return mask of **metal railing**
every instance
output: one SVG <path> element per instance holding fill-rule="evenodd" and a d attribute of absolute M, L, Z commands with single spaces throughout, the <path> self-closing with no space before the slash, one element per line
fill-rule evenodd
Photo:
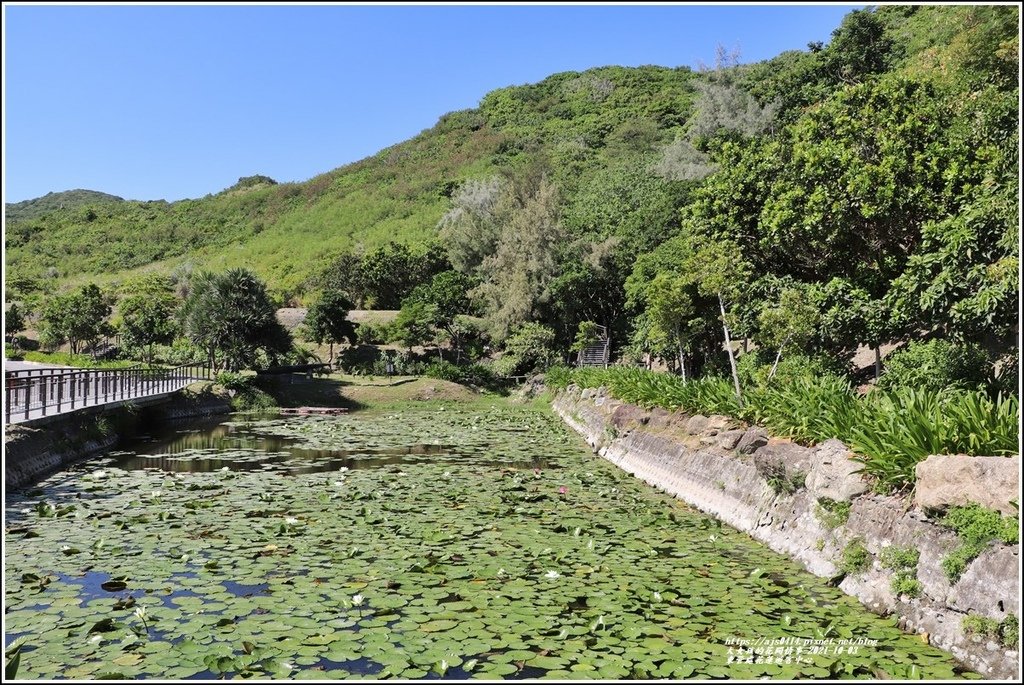
<path fill-rule="evenodd" d="M 183 388 L 197 380 L 211 380 L 216 373 L 203 366 L 188 365 L 172 368 L 74 369 L 47 368 L 4 372 L 4 415 L 6 424 L 18 423 L 45 416 L 69 412 L 82 408 L 170 393 Z"/>

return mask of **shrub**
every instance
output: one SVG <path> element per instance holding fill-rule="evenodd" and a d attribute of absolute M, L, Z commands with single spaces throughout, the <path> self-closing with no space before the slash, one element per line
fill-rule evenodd
<path fill-rule="evenodd" d="M 1002 517 L 999 513 L 976 504 L 951 508 L 939 523 L 954 530 L 961 541 L 961 545 L 942 560 L 941 565 L 950 582 L 956 583 L 968 566 L 987 546 L 991 541 L 997 539 L 1009 544 L 1013 544 L 1019 541 L 1019 521 L 1017 517 Z"/>
<path fill-rule="evenodd" d="M 948 388 L 983 389 L 987 387 L 991 372 L 991 364 L 986 354 L 979 346 L 971 344 L 957 345 L 947 340 L 936 339 L 925 342 L 913 340 L 905 347 L 891 354 L 886 360 L 886 368 L 878 382 L 878 387 L 884 389 L 911 388 L 937 392 Z"/>
<path fill-rule="evenodd" d="M 905 595 L 912 597 L 919 597 L 922 591 L 922 584 L 916 579 L 917 569 L 920 554 L 918 549 L 910 547 L 892 547 L 884 548 L 879 556 L 882 566 L 895 572 L 894 576 L 891 582 L 891 589 L 896 596 Z"/>
<path fill-rule="evenodd" d="M 843 550 L 842 558 L 839 564 L 840 570 L 847 574 L 855 574 L 860 573 L 868 569 L 871 563 L 871 553 L 864 547 L 862 539 L 858 537 L 850 541 Z"/>
<path fill-rule="evenodd" d="M 493 386 L 496 382 L 495 375 L 489 367 L 481 364 L 474 364 L 466 366 L 459 366 L 447 361 L 441 361 L 428 364 L 423 371 L 423 375 L 430 377 L 457 383 L 481 387 Z"/>
<path fill-rule="evenodd" d="M 847 501 L 838 502 L 828 498 L 819 498 L 815 508 L 815 514 L 819 521 L 826 527 L 830 529 L 834 529 L 846 523 L 849 517 L 852 504 Z"/>
<path fill-rule="evenodd" d="M 1016 648 L 1020 640 L 1019 631 L 1019 618 L 1015 615 L 1009 613 L 1000 625 L 1000 635 L 1003 646 L 1009 648 Z"/>
<path fill-rule="evenodd" d="M 974 635 L 994 640 L 999 637 L 999 633 L 1000 623 L 994 619 L 974 614 L 970 614 L 962 619 L 961 624 L 961 628 L 966 635 Z"/>

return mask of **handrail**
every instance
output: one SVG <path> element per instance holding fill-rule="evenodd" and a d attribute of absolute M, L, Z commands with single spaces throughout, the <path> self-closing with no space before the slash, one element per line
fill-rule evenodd
<path fill-rule="evenodd" d="M 196 380 L 212 380 L 215 372 L 202 365 L 181 365 L 169 368 L 135 366 L 121 369 L 36 369 L 4 372 L 4 411 L 5 423 L 19 422 L 88 407 L 164 394 L 180 390 Z"/>

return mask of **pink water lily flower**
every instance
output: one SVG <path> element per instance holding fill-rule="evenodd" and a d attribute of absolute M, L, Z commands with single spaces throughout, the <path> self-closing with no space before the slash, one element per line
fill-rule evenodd
<path fill-rule="evenodd" d="M 567 494 L 567 488 L 564 486 L 560 486 L 558 491 L 560 495 L 564 495 Z"/>

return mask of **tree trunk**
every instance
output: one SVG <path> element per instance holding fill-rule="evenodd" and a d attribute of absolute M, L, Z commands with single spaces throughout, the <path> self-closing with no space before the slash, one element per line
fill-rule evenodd
<path fill-rule="evenodd" d="M 726 318 L 726 313 L 724 307 L 724 303 L 720 292 L 717 293 L 722 319 L 727 351 L 729 358 L 738 403 L 742 407 L 743 403 L 740 385 L 735 358 L 731 345 L 731 340 Z"/>
<path fill-rule="evenodd" d="M 784 347 L 788 342 L 793 334 L 790 332 L 781 344 L 776 357 L 773 365 L 767 379 L 769 381 L 774 377 L 782 355 Z"/>
<path fill-rule="evenodd" d="M 880 345 L 875 347 L 875 380 L 877 381 L 880 376 L 882 372 L 882 368 L 880 352 Z"/>

